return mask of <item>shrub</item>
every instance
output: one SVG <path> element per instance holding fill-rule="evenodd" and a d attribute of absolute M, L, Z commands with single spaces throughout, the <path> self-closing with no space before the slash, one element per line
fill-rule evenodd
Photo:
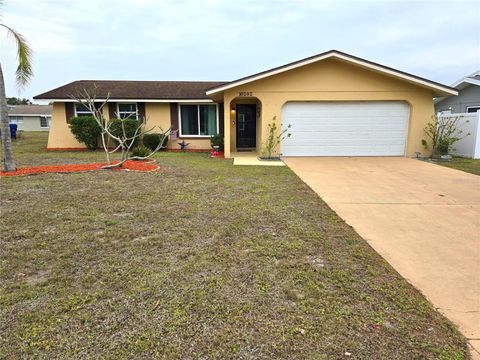
<path fill-rule="evenodd" d="M 142 124 L 140 121 L 132 119 L 113 119 L 110 126 L 110 130 L 111 134 L 117 137 L 122 138 L 132 138 L 135 134 L 138 128 L 142 126 Z M 132 140 L 135 147 L 138 142 L 138 137 Z M 125 129 L 125 135 L 124 137 L 122 126 L 122 121 Z M 132 142 L 127 142 L 126 145 L 129 146 Z M 137 131 L 140 132 L 140 130 Z"/>
<path fill-rule="evenodd" d="M 422 145 L 427 149 L 429 149 L 431 144 L 432 153 L 432 157 L 447 155 L 451 150 L 455 150 L 453 147 L 454 144 L 466 136 L 470 135 L 471 133 L 463 134 L 463 130 L 459 129 L 458 124 L 462 116 L 443 116 L 433 115 L 431 123 L 430 121 L 424 129 L 424 132 L 428 139 L 422 139 Z"/>
<path fill-rule="evenodd" d="M 291 133 L 288 132 L 291 127 L 290 124 L 282 130 L 277 128 L 276 121 L 276 116 L 274 116 L 271 123 L 268 124 L 268 135 L 267 139 L 264 144 L 262 151 L 262 157 L 267 158 L 267 159 L 272 158 L 274 153 L 275 153 L 278 146 L 282 140 L 291 136 Z"/>
<path fill-rule="evenodd" d="M 218 134 L 216 135 L 212 135 L 210 139 L 210 142 L 213 149 L 215 147 L 213 146 L 218 146 L 218 150 L 221 151 L 225 150 L 224 149 L 224 135 L 222 134 Z"/>
<path fill-rule="evenodd" d="M 167 145 L 168 141 L 168 136 L 165 136 L 165 134 L 159 133 L 148 133 L 150 134 L 145 134 L 143 137 L 143 145 L 149 149 L 151 150 L 155 150 L 158 146 L 162 137 L 164 137 L 164 138 L 161 150 L 165 149 Z"/>
<path fill-rule="evenodd" d="M 98 140 L 101 134 L 101 128 L 93 116 L 82 116 L 80 117 L 75 117 L 70 119 L 69 126 L 70 129 L 75 138 L 80 142 L 86 145 L 89 150 L 96 150 L 98 145 Z"/>
<path fill-rule="evenodd" d="M 135 157 L 144 157 L 148 156 L 151 152 L 152 151 L 148 148 L 142 145 L 135 147 L 132 151 L 132 156 Z"/>

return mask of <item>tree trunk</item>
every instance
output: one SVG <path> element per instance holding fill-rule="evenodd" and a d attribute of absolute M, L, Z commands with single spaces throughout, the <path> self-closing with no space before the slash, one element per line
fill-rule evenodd
<path fill-rule="evenodd" d="M 15 161 L 13 155 L 9 123 L 8 111 L 4 79 L 1 64 L 0 65 L 0 127 L 1 131 L 2 153 L 2 163 L 3 171 L 16 171 L 16 166 Z"/>

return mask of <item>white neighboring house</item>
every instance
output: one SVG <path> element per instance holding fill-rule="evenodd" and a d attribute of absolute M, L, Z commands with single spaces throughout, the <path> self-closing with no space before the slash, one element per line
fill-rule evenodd
<path fill-rule="evenodd" d="M 463 132 L 463 134 L 471 134 L 454 144 L 455 151 L 452 154 L 479 159 L 480 157 L 480 70 L 479 70 L 459 80 L 450 86 L 459 90 L 459 95 L 446 98 L 439 98 L 435 99 L 435 109 L 438 114 L 443 117 L 459 117 L 458 126 Z"/>
<path fill-rule="evenodd" d="M 18 124 L 18 130 L 29 131 L 49 131 L 52 111 L 52 105 L 8 105 L 8 115 L 10 124 Z"/>

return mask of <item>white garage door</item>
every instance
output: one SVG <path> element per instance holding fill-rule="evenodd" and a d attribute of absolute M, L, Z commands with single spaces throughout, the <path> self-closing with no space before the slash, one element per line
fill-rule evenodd
<path fill-rule="evenodd" d="M 404 102 L 289 102 L 283 107 L 282 118 L 283 127 L 291 123 L 290 133 L 292 135 L 281 142 L 281 153 L 285 156 L 403 156 L 405 152 L 409 114 L 409 105 Z"/>

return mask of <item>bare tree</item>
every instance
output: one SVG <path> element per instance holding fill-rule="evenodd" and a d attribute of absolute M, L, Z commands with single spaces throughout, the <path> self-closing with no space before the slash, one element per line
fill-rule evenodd
<path fill-rule="evenodd" d="M 103 115 L 103 110 L 108 106 L 108 102 L 110 98 L 110 93 L 108 93 L 105 99 L 97 100 L 96 92 L 97 86 L 95 85 L 92 92 L 86 89 L 80 90 L 76 96 L 71 96 L 72 99 L 86 107 L 91 112 L 94 119 L 101 129 L 101 140 L 108 165 L 104 166 L 105 169 L 111 168 L 120 167 L 128 160 L 146 160 L 150 158 L 164 147 L 165 139 L 172 133 L 171 128 L 166 131 L 159 127 L 160 132 L 159 137 L 159 144 L 156 149 L 150 151 L 147 156 L 131 156 L 131 150 L 137 139 L 141 139 L 146 134 L 154 130 L 156 126 L 147 129 L 148 118 L 143 118 L 136 128 L 133 135 L 129 135 L 126 130 L 125 123 L 131 117 L 121 118 L 116 114 L 121 126 L 121 134 L 119 135 L 112 131 L 112 126 L 113 122 L 105 119 Z M 111 163 L 110 154 L 121 151 L 121 158 L 119 162 Z M 111 139 L 115 141 L 118 145 L 111 150 L 109 146 Z"/>
<path fill-rule="evenodd" d="M 2 165 L 3 171 L 16 171 L 16 164 L 14 159 L 10 134 L 7 102 L 5 89 L 5 85 L 2 68 L 0 63 L 0 125 L 2 145 L 2 155 L 3 153 Z M 22 35 L 10 27 L 0 22 L 0 27 L 6 30 L 8 36 L 12 38 L 16 44 L 18 65 L 16 71 L 16 82 L 18 87 L 21 88 L 27 84 L 33 74 L 31 63 L 32 61 L 32 51 L 23 35 Z M 0 1 L 0 7 L 3 5 L 3 1 Z"/>

